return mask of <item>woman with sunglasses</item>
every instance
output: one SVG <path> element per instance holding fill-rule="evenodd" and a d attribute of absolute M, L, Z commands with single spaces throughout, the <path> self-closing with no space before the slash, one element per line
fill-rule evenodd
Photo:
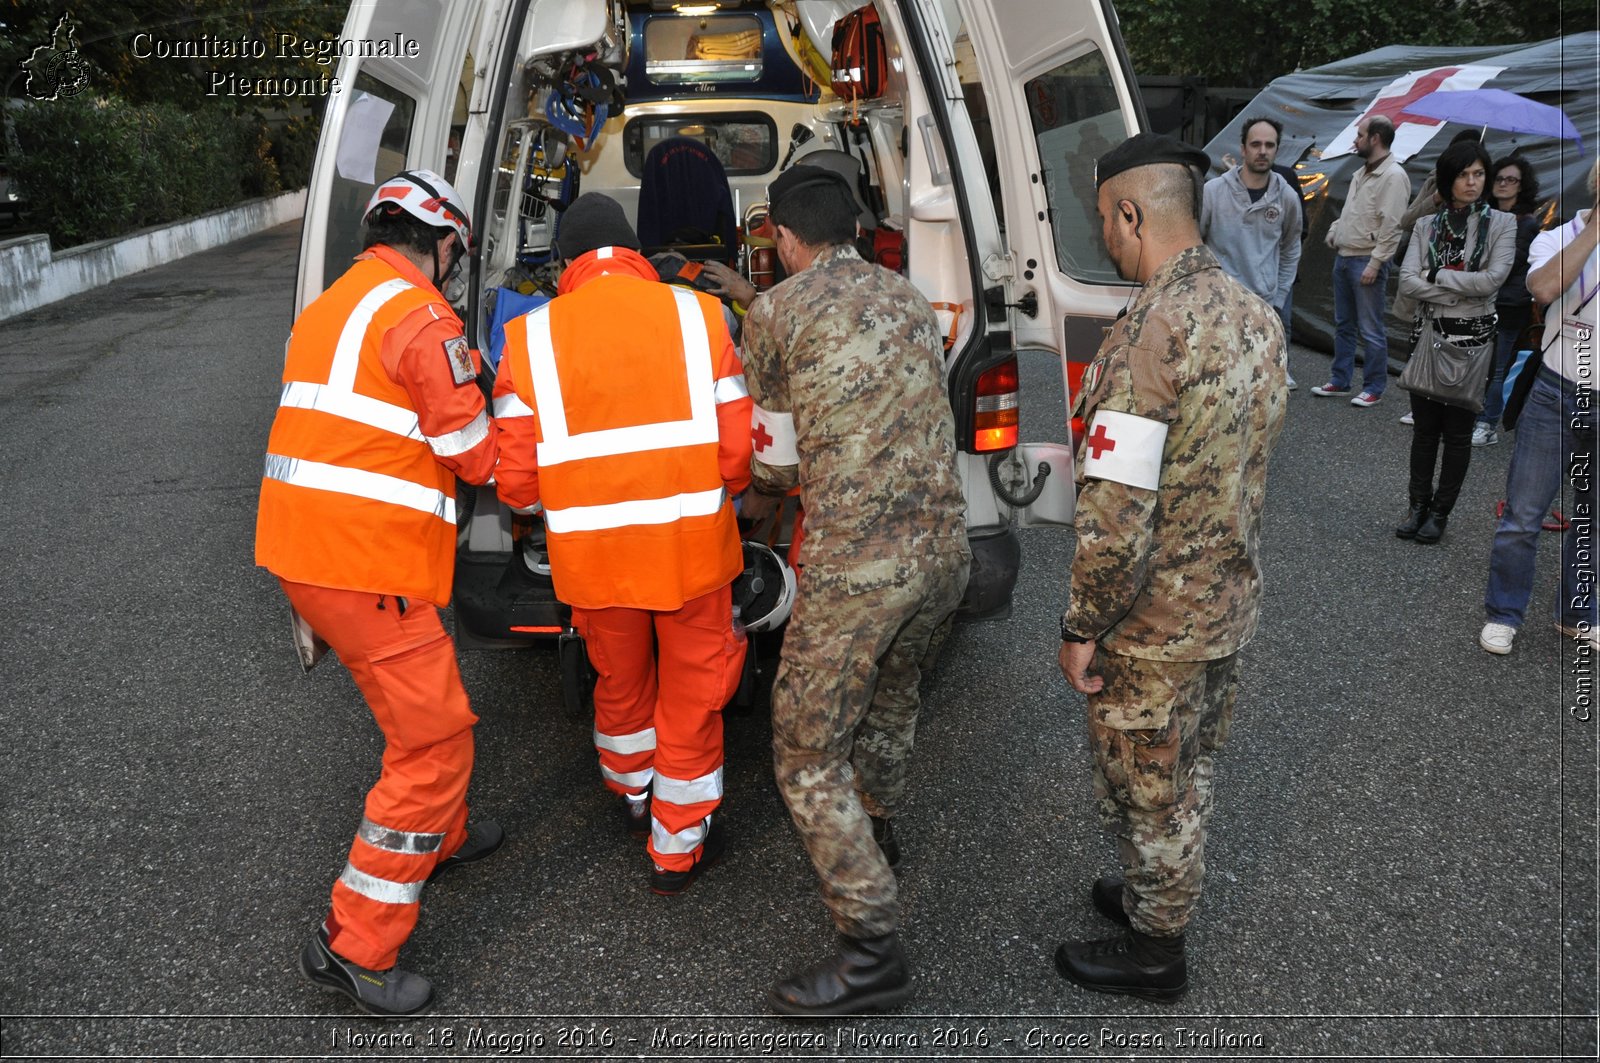
<path fill-rule="evenodd" d="M 1532 301 L 1526 286 L 1529 247 L 1540 226 L 1535 215 L 1539 189 L 1537 176 L 1531 164 L 1518 154 L 1497 160 L 1491 169 L 1492 179 L 1488 190 L 1493 204 L 1499 210 L 1513 215 L 1516 220 L 1515 249 L 1511 271 L 1496 298 L 1497 344 L 1482 410 L 1470 440 L 1473 447 L 1499 443 L 1499 422 L 1504 406 L 1503 386 L 1508 369 L 1518 350 L 1518 342 L 1531 321 Z"/>

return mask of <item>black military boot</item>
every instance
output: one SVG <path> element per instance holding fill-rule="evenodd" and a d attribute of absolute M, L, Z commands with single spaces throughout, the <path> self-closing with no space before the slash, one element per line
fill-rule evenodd
<path fill-rule="evenodd" d="M 1406 517 L 1395 529 L 1396 537 L 1409 540 L 1416 538 L 1419 528 L 1426 522 L 1430 515 L 1429 506 L 1425 503 L 1420 503 L 1413 501 L 1410 505 Z"/>
<path fill-rule="evenodd" d="M 891 870 L 896 870 L 900 864 L 901 854 L 894 831 L 893 819 L 869 815 L 874 840 L 880 848 Z"/>
<path fill-rule="evenodd" d="M 1439 542 L 1446 528 L 1448 520 L 1448 513 L 1443 513 L 1430 511 L 1426 518 L 1416 531 L 1414 541 L 1420 544 L 1434 544 Z"/>
<path fill-rule="evenodd" d="M 1096 880 L 1091 889 L 1091 895 L 1094 906 L 1099 913 L 1125 928 L 1131 924 L 1123 903 L 1123 899 L 1125 884 L 1124 879 L 1118 876 L 1105 876 Z"/>
<path fill-rule="evenodd" d="M 1181 997 L 1188 987 L 1183 935 L 1167 938 L 1152 937 L 1130 929 L 1118 935 L 1101 940 L 1063 943 L 1055 953 L 1055 966 L 1062 976 L 1083 987 L 1098 992 L 1130 995 L 1159 1002 L 1171 1002 Z"/>
<path fill-rule="evenodd" d="M 891 932 L 875 938 L 854 938 L 840 934 L 836 955 L 780 982 L 769 992 L 769 1005 L 780 1014 L 802 1016 L 824 1016 L 865 1013 L 889 1009 L 906 1001 L 912 994 L 912 983 L 903 952 L 895 934 Z"/>

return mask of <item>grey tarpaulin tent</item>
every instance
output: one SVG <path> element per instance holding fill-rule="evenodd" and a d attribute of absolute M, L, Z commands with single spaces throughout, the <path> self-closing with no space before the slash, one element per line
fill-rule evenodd
<path fill-rule="evenodd" d="M 1404 101 L 1437 88 L 1494 87 L 1563 108 L 1583 138 L 1583 155 L 1576 143 L 1487 130 L 1484 144 L 1494 159 L 1518 150 L 1534 165 L 1540 180 L 1543 217 L 1553 223 L 1590 204 L 1585 181 L 1600 144 L 1600 83 L 1600 32 L 1584 32 L 1531 45 L 1464 48 L 1391 46 L 1276 79 L 1206 146 L 1218 173 L 1237 158 L 1241 123 L 1249 116 L 1271 115 L 1285 124 L 1279 162 L 1296 167 L 1307 203 L 1309 229 L 1294 296 L 1295 333 L 1297 340 L 1331 352 L 1333 308 L 1331 283 L 1332 253 L 1323 242 L 1329 224 L 1338 214 L 1359 158 L 1350 151 L 1355 122 L 1370 112 L 1400 119 L 1395 146 L 1416 190 L 1452 137 L 1465 126 L 1401 118 Z M 1404 328 L 1390 316 L 1391 352 L 1404 356 Z M 1391 270 L 1391 301 L 1396 280 Z"/>

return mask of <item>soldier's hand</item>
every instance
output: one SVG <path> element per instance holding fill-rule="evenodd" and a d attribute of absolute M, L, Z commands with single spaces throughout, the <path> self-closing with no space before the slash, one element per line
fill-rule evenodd
<path fill-rule="evenodd" d="M 711 289 L 712 294 L 737 302 L 747 308 L 757 293 L 755 287 L 738 272 L 722 263 L 714 261 L 707 261 L 702 264 L 703 272 L 717 286 Z"/>
<path fill-rule="evenodd" d="M 1104 678 L 1098 675 L 1091 675 L 1088 670 L 1097 647 L 1095 642 L 1076 643 L 1062 642 L 1058 659 L 1062 673 L 1072 687 L 1081 693 L 1086 694 L 1098 693 L 1104 687 Z"/>

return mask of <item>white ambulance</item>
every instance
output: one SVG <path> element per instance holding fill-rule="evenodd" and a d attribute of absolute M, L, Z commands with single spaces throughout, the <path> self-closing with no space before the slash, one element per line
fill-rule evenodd
<path fill-rule="evenodd" d="M 345 270 L 358 249 L 360 214 L 377 181 L 405 168 L 443 172 L 467 200 L 478 244 L 451 299 L 488 364 L 498 359 L 501 323 L 554 292 L 552 242 L 562 207 L 580 192 L 602 191 L 624 204 L 648 252 L 677 249 L 688 263 L 720 258 L 765 288 L 779 271 L 763 233 L 765 190 L 785 166 L 800 162 L 837 167 L 857 185 L 865 253 L 908 277 L 935 307 L 947 335 L 946 376 L 955 419 L 974 563 L 962 615 L 982 619 L 1007 615 L 1020 561 L 1017 526 L 1069 525 L 1074 507 L 1073 458 L 1065 425 L 1044 427 L 1057 442 L 1025 443 L 1018 436 L 1018 352 L 1042 352 L 1059 360 L 1064 390 L 1073 386 L 1129 292 L 1103 251 L 1095 209 L 1094 160 L 1145 124 L 1137 90 L 1108 0 L 878 0 L 864 8 L 848 0 L 357 0 L 345 24 L 337 91 L 329 101 L 307 203 L 297 288 L 297 313 Z M 513 521 L 488 490 L 463 498 L 455 607 L 459 634 L 469 643 L 571 635 L 532 534 L 513 540 Z"/>

